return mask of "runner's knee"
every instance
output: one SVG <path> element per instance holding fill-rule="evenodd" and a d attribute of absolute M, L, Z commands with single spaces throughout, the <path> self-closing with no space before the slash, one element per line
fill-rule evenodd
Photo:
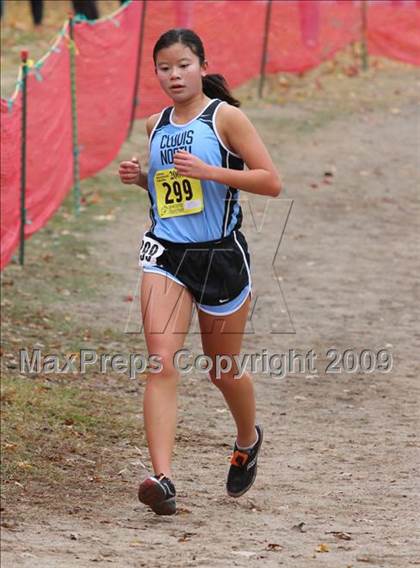
<path fill-rule="evenodd" d="M 214 366 L 208 373 L 208 375 L 212 383 L 219 388 L 223 389 L 225 387 L 229 386 L 235 380 L 236 372 L 237 371 L 233 370 L 223 372 L 223 370 L 216 370 Z"/>
<path fill-rule="evenodd" d="M 159 364 L 154 372 L 149 376 L 156 377 L 168 379 L 175 379 L 175 380 L 179 378 L 179 373 L 174 364 L 174 352 L 162 350 L 156 354 L 159 358 Z"/>

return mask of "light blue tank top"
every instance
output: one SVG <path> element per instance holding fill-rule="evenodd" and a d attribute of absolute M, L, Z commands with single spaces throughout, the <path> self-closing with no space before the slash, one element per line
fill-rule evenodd
<path fill-rule="evenodd" d="M 150 230 L 158 237 L 174 242 L 200 242 L 220 239 L 231 234 L 232 231 L 240 228 L 242 220 L 242 213 L 239 201 L 239 189 L 211 181 L 201 179 L 204 209 L 197 213 L 164 218 L 160 217 L 158 212 L 154 179 L 157 171 L 174 168 L 173 157 L 177 150 L 183 149 L 196 156 L 208 164 L 232 169 L 243 170 L 244 162 L 239 156 L 228 150 L 218 134 L 215 121 L 217 111 L 221 104 L 227 104 L 214 98 L 199 115 L 186 124 L 179 125 L 172 122 L 173 107 L 168 107 L 163 110 L 150 136 L 150 153 L 148 179 L 148 191 L 151 205 L 150 210 L 151 225 Z"/>

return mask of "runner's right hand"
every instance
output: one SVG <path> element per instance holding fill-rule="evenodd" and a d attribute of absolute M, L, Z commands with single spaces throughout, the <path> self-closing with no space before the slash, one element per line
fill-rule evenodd
<path fill-rule="evenodd" d="M 119 168 L 118 172 L 120 177 L 121 182 L 125 184 L 136 184 L 139 180 L 141 169 L 138 158 L 134 157 L 129 161 L 125 161 L 121 162 Z"/>

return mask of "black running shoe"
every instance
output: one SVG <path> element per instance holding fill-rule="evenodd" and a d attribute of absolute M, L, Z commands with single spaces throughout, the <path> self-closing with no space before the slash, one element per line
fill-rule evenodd
<path fill-rule="evenodd" d="M 240 497 L 250 489 L 255 480 L 257 472 L 257 462 L 258 454 L 262 444 L 263 438 L 263 430 L 261 426 L 257 425 L 255 426 L 258 436 L 258 440 L 252 448 L 247 450 L 239 450 L 235 442 L 234 451 L 231 459 L 231 463 L 226 486 L 228 495 L 232 497 Z"/>
<path fill-rule="evenodd" d="M 150 507 L 157 515 L 171 515 L 176 513 L 176 504 L 175 497 L 176 493 L 174 485 L 170 479 L 161 474 L 147 478 L 139 486 L 138 494 L 139 500 Z"/>

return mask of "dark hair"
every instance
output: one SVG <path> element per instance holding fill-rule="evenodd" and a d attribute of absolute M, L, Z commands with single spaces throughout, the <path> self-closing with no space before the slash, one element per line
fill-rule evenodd
<path fill-rule="evenodd" d="M 182 28 L 178 28 L 169 30 L 160 36 L 153 49 L 153 59 L 156 66 L 157 55 L 160 50 L 167 48 L 178 42 L 190 48 L 193 53 L 198 56 L 201 66 L 205 61 L 205 55 L 203 43 L 198 35 L 193 30 Z M 208 74 L 202 78 L 204 94 L 211 98 L 218 98 L 225 101 L 234 106 L 239 107 L 241 103 L 232 96 L 227 83 L 223 76 L 219 74 Z"/>

